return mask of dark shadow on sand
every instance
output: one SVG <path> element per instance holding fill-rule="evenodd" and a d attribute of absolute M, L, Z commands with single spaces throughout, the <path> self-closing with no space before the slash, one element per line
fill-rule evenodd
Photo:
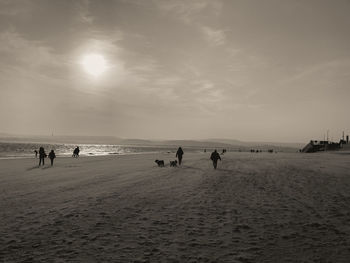
<path fill-rule="evenodd" d="M 44 169 L 48 169 L 53 167 L 51 166 L 42 166 L 44 167 L 40 166 L 37 165 L 26 169 L 26 171 L 30 171 L 36 169 L 41 169 L 39 168 Z"/>
<path fill-rule="evenodd" d="M 215 170 L 227 173 L 234 173 L 234 171 L 232 170 L 227 169 L 223 168 L 219 168 L 219 167 Z"/>
<path fill-rule="evenodd" d="M 337 152 L 334 154 L 345 155 L 350 155 L 350 152 Z"/>
<path fill-rule="evenodd" d="M 177 167 L 180 167 L 178 168 L 189 169 L 203 171 L 206 169 L 202 167 L 189 166 L 187 165 L 181 165 Z"/>
<path fill-rule="evenodd" d="M 36 166 L 30 167 L 32 168 L 28 168 L 25 170 L 29 171 L 40 168 L 37 164 Z"/>

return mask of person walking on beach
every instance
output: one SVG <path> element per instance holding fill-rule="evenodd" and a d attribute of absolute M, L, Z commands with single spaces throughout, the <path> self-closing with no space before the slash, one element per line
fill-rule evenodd
<path fill-rule="evenodd" d="M 38 155 L 38 151 L 36 150 L 34 150 L 35 156 L 36 159 Z"/>
<path fill-rule="evenodd" d="M 47 156 L 43 147 L 40 147 L 39 150 L 39 160 L 40 158 L 39 163 L 39 167 L 41 164 L 41 162 L 43 166 L 44 164 L 44 160 Z"/>
<path fill-rule="evenodd" d="M 215 170 L 217 167 L 217 161 L 220 160 L 221 162 L 221 158 L 219 154 L 216 149 L 214 150 L 216 151 L 212 152 L 210 159 L 212 160 L 214 168 Z"/>
<path fill-rule="evenodd" d="M 79 154 L 80 150 L 78 146 L 74 149 L 72 157 L 77 157 L 75 158 L 79 157 Z"/>
<path fill-rule="evenodd" d="M 181 165 L 182 161 L 182 157 L 184 153 L 181 147 L 179 147 L 176 153 L 176 157 L 178 158 L 179 165 Z"/>
<path fill-rule="evenodd" d="M 49 157 L 51 162 L 51 166 L 53 166 L 53 162 L 56 157 L 54 150 L 51 150 L 50 154 L 49 152 Z"/>

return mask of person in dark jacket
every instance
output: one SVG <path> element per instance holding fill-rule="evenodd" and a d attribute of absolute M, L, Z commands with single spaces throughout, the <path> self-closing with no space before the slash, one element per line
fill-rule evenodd
<path fill-rule="evenodd" d="M 43 166 L 44 164 L 44 160 L 47 156 L 43 147 L 40 147 L 39 150 L 39 160 L 40 158 L 39 163 L 39 167 L 41 164 L 41 162 Z"/>
<path fill-rule="evenodd" d="M 217 161 L 220 160 L 221 162 L 221 158 L 218 152 L 217 151 L 216 149 L 214 152 L 212 152 L 210 159 L 212 160 L 214 168 L 215 170 L 217 167 Z"/>
<path fill-rule="evenodd" d="M 51 166 L 53 166 L 53 162 L 56 157 L 54 150 L 51 150 L 50 154 L 49 152 L 49 157 L 51 162 Z"/>
<path fill-rule="evenodd" d="M 74 149 L 72 157 L 74 157 L 78 158 L 79 156 L 79 154 L 80 150 L 78 146 Z"/>
<path fill-rule="evenodd" d="M 179 147 L 176 153 L 176 157 L 178 158 L 179 165 L 181 165 L 182 159 L 182 157 L 184 153 L 181 147 Z"/>

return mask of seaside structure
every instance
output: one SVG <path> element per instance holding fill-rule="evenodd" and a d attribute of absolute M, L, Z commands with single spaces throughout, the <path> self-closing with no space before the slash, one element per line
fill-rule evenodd
<path fill-rule="evenodd" d="M 310 140 L 310 141 L 301 151 L 301 152 L 308 153 L 323 151 L 331 151 L 346 150 L 350 150 L 349 137 L 349 135 L 346 136 L 346 141 L 343 134 L 343 138 L 337 143 L 338 142 L 333 142 L 326 140 L 321 141 L 315 140 Z"/>

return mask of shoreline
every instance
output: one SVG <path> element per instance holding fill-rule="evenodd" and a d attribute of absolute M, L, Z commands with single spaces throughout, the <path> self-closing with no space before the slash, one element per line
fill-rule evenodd
<path fill-rule="evenodd" d="M 113 156 L 132 155 L 147 154 L 158 154 L 155 152 L 134 152 L 132 153 L 116 153 L 98 154 L 87 154 L 79 155 L 78 159 L 79 158 L 92 157 Z M 11 156 L 7 157 L 0 157 L 0 160 L 8 160 L 27 159 L 39 159 L 38 157 L 22 156 Z M 74 158 L 70 155 L 68 154 L 66 155 L 56 155 L 56 158 Z M 47 156 L 45 159 L 49 159 Z"/>

